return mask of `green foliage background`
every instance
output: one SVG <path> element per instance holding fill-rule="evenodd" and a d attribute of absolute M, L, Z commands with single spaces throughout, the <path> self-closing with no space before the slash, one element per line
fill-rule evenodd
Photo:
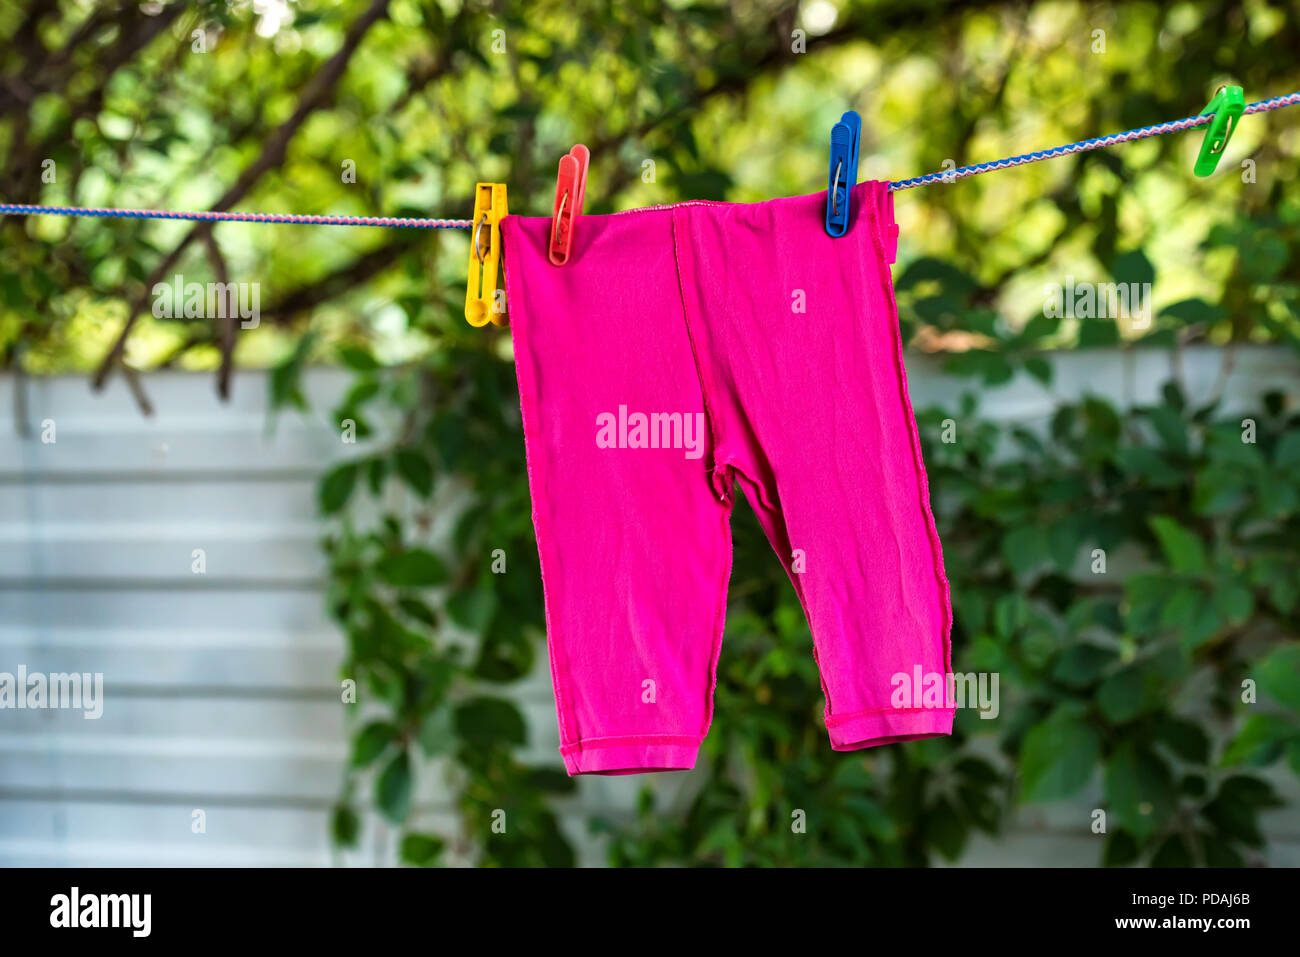
<path fill-rule="evenodd" d="M 1295 4 L 863 3 L 445 3 L 385 0 L 293 4 L 278 23 L 243 3 L 56 5 L 36 0 L 0 6 L 0 150 L 7 202 L 465 218 L 476 180 L 508 182 L 512 211 L 539 214 L 549 207 L 557 158 L 580 140 L 592 149 L 588 212 L 702 197 L 746 201 L 824 189 L 826 132 L 845 108 L 864 115 L 861 178 L 897 179 L 1197 113 L 1222 81 L 1240 82 L 1251 101 L 1300 89 L 1300 21 Z M 1097 853 L 1102 863 L 1243 864 L 1263 854 L 1257 815 L 1279 801 L 1258 771 L 1281 761 L 1300 773 L 1300 645 L 1297 641 L 1300 434 L 1294 396 L 1258 396 L 1253 444 L 1213 396 L 1188 395 L 1172 380 L 1157 405 L 1121 412 L 1107 395 L 1061 403 L 1046 432 L 981 421 L 977 404 L 918 412 L 955 606 L 955 669 L 1001 673 L 1002 715 L 994 722 L 961 712 L 954 737 L 841 756 L 827 748 L 806 623 L 752 516 L 737 510 L 732 594 L 714 725 L 683 805 L 659 806 L 649 789 L 636 820 L 595 820 L 617 864 L 913 864 L 959 856 L 973 831 L 997 835 L 1016 804 L 1060 800 L 1100 782 L 1111 826 Z M 355 387 L 333 416 L 383 440 L 321 478 L 332 611 L 349 639 L 343 669 L 374 707 L 358 726 L 333 828 L 340 844 L 354 840 L 371 809 L 402 828 L 401 859 L 426 865 L 466 856 L 488 865 L 571 863 L 574 851 L 557 824 L 556 800 L 573 790 L 557 761 L 530 767 L 521 757 L 527 728 L 509 693 L 543 650 L 541 607 L 508 332 L 470 329 L 461 318 L 466 241 L 461 233 L 7 217 L 0 225 L 0 355 L 9 370 L 130 376 L 161 366 L 213 371 L 223 393 L 235 365 L 269 366 L 276 404 L 304 408 L 298 375 L 309 363 L 340 362 L 355 371 Z M 1244 120 L 1216 178 L 1190 176 L 1199 134 L 1174 135 L 898 195 L 902 242 L 896 276 L 905 340 L 970 380 L 972 396 L 1022 372 L 1051 387 L 1048 349 L 1296 343 L 1300 329 L 1300 201 L 1291 189 L 1300 159 L 1295 109 Z M 149 288 L 173 275 L 262 283 L 262 325 L 254 330 L 149 315 Z M 1154 282 L 1153 324 L 1045 317 L 1044 285 L 1080 280 Z M 426 523 L 365 505 L 395 483 L 425 502 L 451 487 L 468 501 L 448 546 L 433 548 Z M 435 759 L 458 793 L 459 827 L 434 834 L 413 824 L 424 769 Z M 1094 548 L 1136 555 L 1136 570 L 1087 573 Z M 509 555 L 510 574 L 490 574 L 495 548 Z M 945 418 L 959 421 L 960 441 L 940 442 Z M 794 808 L 807 812 L 808 834 L 790 833 Z M 1259 703 L 1242 704 L 1244 679 L 1258 682 Z M 807 53 L 791 52 L 793 30 L 806 29 Z M 496 809 L 511 821 L 506 835 L 491 829 Z"/>

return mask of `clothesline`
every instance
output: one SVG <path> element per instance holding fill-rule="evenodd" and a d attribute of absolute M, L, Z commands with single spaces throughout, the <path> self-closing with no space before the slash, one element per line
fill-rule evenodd
<path fill-rule="evenodd" d="M 223 221 L 309 225 L 334 225 L 434 229 L 471 229 L 473 220 L 390 217 L 367 217 L 270 214 L 224 211 L 176 211 L 170 210 L 94 208 L 16 204 L 0 204 L 0 215 L 57 215 L 106 218 L 159 219 L 217 222 Z M 1168 133 L 1196 128 L 1210 123 L 1214 118 L 1212 114 L 1203 114 L 993 161 L 933 173 L 889 184 L 889 191 L 895 192 L 938 182 L 948 183 L 990 171 L 1011 168 L 1075 153 L 1079 153 Z M 1245 115 L 1266 112 L 1300 103 L 1300 91 L 1248 104 L 1244 110 Z"/>
<path fill-rule="evenodd" d="M 1214 118 L 1212 114 L 1204 114 L 1131 130 L 1008 158 L 926 175 L 889 184 L 890 191 L 897 191 L 937 182 L 947 182 L 994 170 L 1010 168 L 1070 154 L 1088 151 L 1172 132 L 1190 129 L 1209 124 Z M 1300 91 L 1290 94 L 1248 104 L 1242 113 L 1251 114 L 1270 111 L 1300 103 Z"/>

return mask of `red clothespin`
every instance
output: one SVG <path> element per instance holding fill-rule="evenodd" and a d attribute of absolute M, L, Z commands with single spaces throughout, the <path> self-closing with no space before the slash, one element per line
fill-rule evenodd
<path fill-rule="evenodd" d="M 548 255 L 551 262 L 556 265 L 564 265 L 570 257 L 576 223 L 582 212 L 590 154 L 586 146 L 578 143 L 559 161 L 556 196 L 553 213 L 551 236 Z"/>

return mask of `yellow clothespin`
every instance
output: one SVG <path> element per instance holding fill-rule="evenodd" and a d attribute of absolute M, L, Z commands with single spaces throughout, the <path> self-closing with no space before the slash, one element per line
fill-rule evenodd
<path fill-rule="evenodd" d="M 504 296 L 497 302 L 497 281 L 501 250 L 499 221 L 508 214 L 506 184 L 478 183 L 476 187 L 469 256 L 465 316 L 470 325 L 480 328 L 490 322 L 503 327 L 507 321 Z"/>

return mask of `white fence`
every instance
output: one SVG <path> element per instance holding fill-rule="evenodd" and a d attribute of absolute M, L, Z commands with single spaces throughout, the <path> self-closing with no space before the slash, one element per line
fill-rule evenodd
<path fill-rule="evenodd" d="M 108 703 L 98 721 L 71 710 L 0 710 L 0 863 L 12 865 L 365 864 L 392 860 L 392 834 L 371 819 L 360 850 L 340 857 L 328 845 L 328 810 L 338 791 L 348 741 L 337 688 L 342 639 L 325 615 L 314 484 L 325 463 L 349 453 L 323 418 L 346 387 L 347 374 L 321 369 L 305 379 L 312 415 L 287 412 L 268 430 L 265 377 L 260 372 L 237 375 L 230 404 L 217 402 L 210 377 L 169 372 L 144 378 L 158 413 L 144 419 L 120 380 L 95 396 L 81 377 L 0 382 L 0 395 L 14 394 L 16 411 L 0 428 L 0 672 L 104 672 Z M 1100 854 L 1078 805 L 1023 811 L 1007 840 L 975 843 L 963 864 L 1093 864 Z M 1069 397 L 1087 389 L 1119 401 L 1149 401 L 1169 373 L 1168 355 L 1094 353 L 1058 356 L 1056 392 Z M 627 812 L 638 786 L 648 783 L 670 795 L 689 784 L 687 774 L 584 779 L 564 813 L 586 864 L 603 858 L 581 823 L 594 808 L 614 817 Z M 1281 350 L 1247 349 L 1236 354 L 1227 394 L 1250 396 L 1269 386 L 1300 393 L 1300 364 Z M 536 759 L 559 762 L 548 678 L 541 670 L 520 691 Z M 1055 400 L 1036 384 L 1019 381 L 987 395 L 982 414 L 1024 420 L 1042 419 Z M 950 402 L 965 386 L 942 377 L 932 362 L 908 360 L 915 406 Z M 1268 816 L 1272 863 L 1300 865 L 1300 813 L 1290 810 Z M 1215 350 L 1195 350 L 1182 357 L 1184 380 L 1194 395 L 1214 389 L 1224 356 Z M 435 766 L 426 792 L 445 795 L 418 811 L 428 824 L 447 829 L 454 821 Z M 195 811 L 203 811 L 205 832 L 194 833 Z M 196 549 L 202 549 L 205 573 L 195 573 Z"/>

